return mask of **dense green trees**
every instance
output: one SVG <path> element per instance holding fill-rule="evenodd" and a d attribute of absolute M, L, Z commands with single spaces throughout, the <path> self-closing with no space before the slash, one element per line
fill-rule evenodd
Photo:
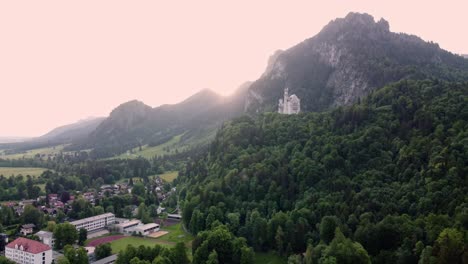
<path fill-rule="evenodd" d="M 89 263 L 88 256 L 86 250 L 82 247 L 76 249 L 72 246 L 67 244 L 64 248 L 64 257 L 68 262 L 65 263 L 74 264 L 87 264 Z"/>
<path fill-rule="evenodd" d="M 54 235 L 55 241 L 55 245 L 56 249 L 61 249 L 65 247 L 67 245 L 71 245 L 75 244 L 75 243 L 78 238 L 78 234 L 75 227 L 71 224 L 67 222 L 61 224 L 57 224 L 53 233 Z"/>
<path fill-rule="evenodd" d="M 153 247 L 140 246 L 136 248 L 132 245 L 127 245 L 126 249 L 120 252 L 117 259 L 116 264 L 127 264 L 129 263 L 144 264 L 148 263 L 153 264 L 171 264 L 175 263 L 186 264 L 190 263 L 186 250 L 184 243 L 177 243 L 173 249 L 169 249 L 157 244 Z"/>
<path fill-rule="evenodd" d="M 83 246 L 85 241 L 87 240 L 87 230 L 83 228 L 81 228 L 78 233 L 78 245 Z"/>
<path fill-rule="evenodd" d="M 313 244 L 312 255 L 327 262 L 337 261 L 343 252 L 329 249 L 345 245 L 366 254 L 376 263 L 410 263 L 447 255 L 440 245 L 455 243 L 457 236 L 450 235 L 444 240 L 437 240 L 445 228 L 452 228 L 465 235 L 468 224 L 468 210 L 465 200 L 468 189 L 465 175 L 468 175 L 468 83 L 451 83 L 432 80 L 428 81 L 404 81 L 384 87 L 352 106 L 338 108 L 329 112 L 304 114 L 289 116 L 267 113 L 254 118 L 242 117 L 225 124 L 218 134 L 207 155 L 201 155 L 188 162 L 178 179 L 185 184 L 179 187 L 185 224 L 195 234 L 222 224 L 235 235 L 246 239 L 248 244 L 258 250 L 276 250 L 279 254 L 288 256 L 295 253 L 303 253 Z M 342 231 L 344 239 L 338 239 L 332 246 L 337 226 Z M 200 251 L 205 260 L 213 249 Z M 216 250 L 219 258 L 223 251 Z"/>
<path fill-rule="evenodd" d="M 227 227 L 218 223 L 210 230 L 200 232 L 192 243 L 193 259 L 193 264 L 214 263 L 224 263 L 228 264 L 230 263 L 234 264 L 238 263 L 249 264 L 253 263 L 253 253 L 252 249 L 248 247 L 244 238 L 237 238 L 229 231 Z"/>
<path fill-rule="evenodd" d="M 110 256 L 112 253 L 112 249 L 109 243 L 106 243 L 96 246 L 94 253 L 97 260 Z"/>

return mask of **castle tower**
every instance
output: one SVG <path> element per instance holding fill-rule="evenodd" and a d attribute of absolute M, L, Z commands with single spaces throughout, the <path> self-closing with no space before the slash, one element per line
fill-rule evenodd
<path fill-rule="evenodd" d="M 300 111 L 300 99 L 294 94 L 290 96 L 289 95 L 289 89 L 286 87 L 284 91 L 283 99 L 279 99 L 278 108 L 278 113 L 285 114 L 298 114 Z"/>

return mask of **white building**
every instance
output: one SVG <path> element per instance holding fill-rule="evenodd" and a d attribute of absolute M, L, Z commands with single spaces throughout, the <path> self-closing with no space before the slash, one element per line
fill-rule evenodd
<path fill-rule="evenodd" d="M 88 232 L 104 228 L 115 223 L 115 215 L 111 213 L 107 213 L 103 214 L 87 218 L 71 222 L 70 224 L 74 225 L 77 230 L 84 229 L 86 229 Z"/>
<path fill-rule="evenodd" d="M 51 247 L 52 248 L 54 248 L 55 244 L 55 239 L 52 232 L 44 231 L 40 231 L 35 234 L 39 239 L 41 242 Z"/>
<path fill-rule="evenodd" d="M 151 223 L 149 224 L 148 224 L 136 227 L 134 230 L 136 234 L 144 235 L 145 236 L 158 231 L 160 230 L 160 226 L 159 224 Z"/>
<path fill-rule="evenodd" d="M 288 95 L 289 89 L 285 87 L 284 92 L 283 99 L 279 99 L 278 109 L 278 113 L 285 114 L 298 114 L 300 111 L 300 99 L 294 94 L 290 96 Z"/>
<path fill-rule="evenodd" d="M 139 220 L 132 220 L 127 222 L 126 222 L 115 225 L 115 226 L 119 231 L 120 233 L 124 233 L 131 234 L 135 229 L 137 227 L 142 225 L 142 222 Z"/>
<path fill-rule="evenodd" d="M 20 237 L 7 245 L 5 249 L 5 257 L 17 263 L 26 264 L 52 264 L 52 250 L 49 246 L 44 244 L 37 241 L 32 240 Z"/>

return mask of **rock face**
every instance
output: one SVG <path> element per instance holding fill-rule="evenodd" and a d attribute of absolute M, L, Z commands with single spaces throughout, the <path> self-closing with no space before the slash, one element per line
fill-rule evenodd
<path fill-rule="evenodd" d="M 393 82 L 406 78 L 416 79 L 434 77 L 445 79 L 452 79 L 457 78 L 459 73 L 468 69 L 468 63 L 463 59 L 439 48 L 438 44 L 426 42 L 415 36 L 391 32 L 389 23 L 383 19 L 377 22 L 369 14 L 350 13 L 344 18 L 336 19 L 323 28 L 319 34 L 285 51 L 278 51 L 271 56 L 265 73 L 255 82 L 251 86 L 246 102 L 246 110 L 251 113 L 267 111 L 275 111 L 277 107 L 277 100 L 281 97 L 283 89 L 287 87 L 300 98 L 302 111 L 321 111 L 332 107 L 351 104 L 371 91 L 388 83 Z"/>

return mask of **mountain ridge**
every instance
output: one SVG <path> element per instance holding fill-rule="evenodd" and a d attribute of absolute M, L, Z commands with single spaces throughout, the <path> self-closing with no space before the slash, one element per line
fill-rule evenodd
<path fill-rule="evenodd" d="M 372 91 L 389 83 L 404 79 L 423 79 L 431 77 L 453 80 L 459 78 L 459 74 L 466 74 L 468 63 L 460 57 L 441 49 L 436 43 L 426 42 L 417 36 L 401 33 L 392 33 L 389 24 L 384 18 L 376 22 L 372 16 L 367 14 L 351 13 L 345 17 L 333 20 L 329 23 L 316 35 L 286 50 L 277 52 L 272 56 L 265 72 L 251 87 L 246 107 L 250 113 L 257 113 L 267 111 L 276 111 L 277 101 L 286 87 L 301 98 L 301 106 L 304 111 L 321 111 L 337 106 L 350 104 Z"/>

